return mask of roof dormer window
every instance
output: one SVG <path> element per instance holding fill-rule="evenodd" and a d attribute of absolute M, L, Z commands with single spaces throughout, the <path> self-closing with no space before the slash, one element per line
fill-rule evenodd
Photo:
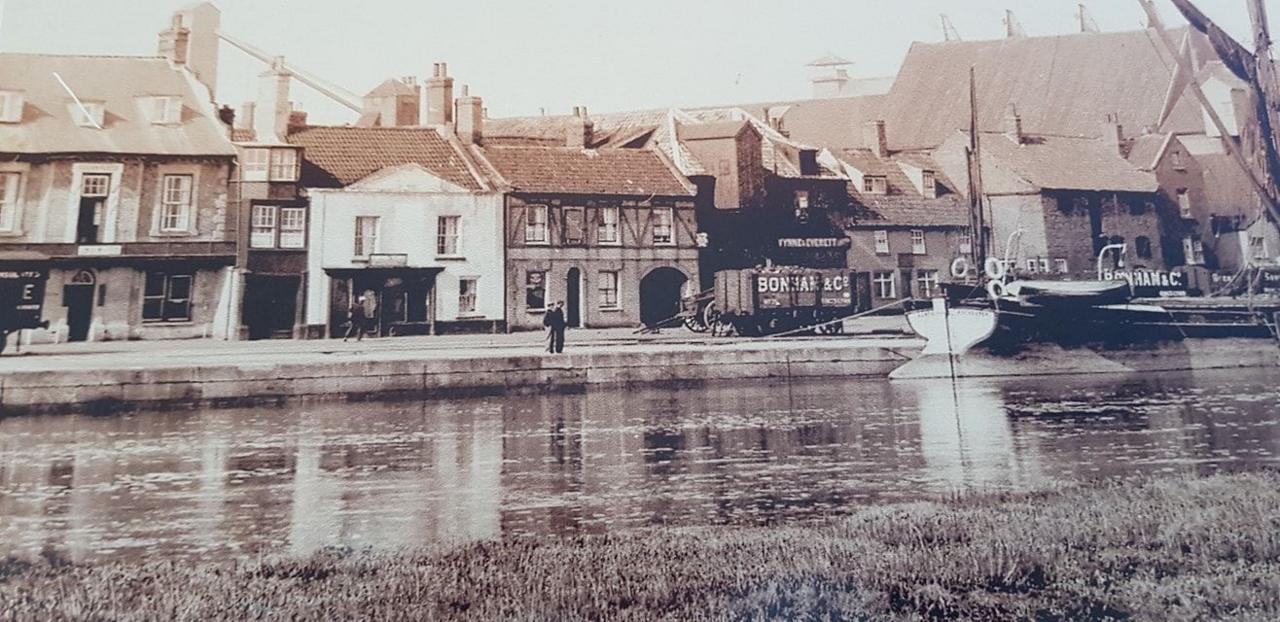
<path fill-rule="evenodd" d="M 68 104 L 72 118 L 76 124 L 81 127 L 102 129 L 103 125 L 105 112 L 105 106 L 103 102 L 97 101 L 89 101 L 82 100 L 78 101 L 73 101 Z"/>
<path fill-rule="evenodd" d="M 12 91 L 0 90 L 0 122 L 7 123 L 16 123 L 21 120 L 23 108 L 23 93 L 19 91 Z"/>
<path fill-rule="evenodd" d="M 938 193 L 936 177 L 933 171 L 926 170 L 922 172 L 922 195 L 926 198 L 932 199 L 937 197 Z"/>
<path fill-rule="evenodd" d="M 868 175 L 864 176 L 863 189 L 863 193 L 877 195 L 888 195 L 888 190 L 887 177 Z"/>
<path fill-rule="evenodd" d="M 182 98 L 175 96 L 153 96 L 141 98 L 140 102 L 149 121 L 153 124 L 168 125 L 181 122 Z"/>

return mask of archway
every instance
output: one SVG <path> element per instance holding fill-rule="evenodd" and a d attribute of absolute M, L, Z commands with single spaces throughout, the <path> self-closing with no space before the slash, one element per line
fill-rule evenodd
<path fill-rule="evenodd" d="M 640 282 L 640 319 L 645 326 L 652 326 L 675 317 L 681 313 L 682 293 L 684 286 L 688 280 L 687 276 L 679 270 L 671 267 L 660 267 L 651 271 Z"/>

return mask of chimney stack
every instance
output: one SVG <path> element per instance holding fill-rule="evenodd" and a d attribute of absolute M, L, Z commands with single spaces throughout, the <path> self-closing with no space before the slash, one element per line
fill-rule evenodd
<path fill-rule="evenodd" d="M 289 115 L 286 131 L 287 136 L 303 130 L 307 128 L 308 124 L 307 122 L 308 116 L 307 112 L 300 110 L 292 110 Z"/>
<path fill-rule="evenodd" d="M 586 108 L 581 106 L 574 106 L 573 115 L 570 119 L 566 131 L 566 145 L 571 148 L 580 149 L 585 149 L 589 147 L 592 141 L 594 125 L 588 116 Z"/>
<path fill-rule="evenodd" d="M 190 30 L 184 27 L 182 13 L 176 13 L 172 15 L 170 27 L 159 33 L 159 42 L 158 47 L 159 55 L 164 56 L 173 66 L 186 66 L 189 58 L 189 50 Z"/>
<path fill-rule="evenodd" d="M 1121 157 L 1125 157 L 1124 149 L 1125 139 L 1124 130 L 1118 119 L 1118 115 L 1114 114 L 1109 114 L 1104 122 L 1102 136 L 1104 141 L 1112 152 Z"/>
<path fill-rule="evenodd" d="M 218 33 L 220 26 L 220 10 L 209 2 L 199 2 L 174 13 L 170 28 L 160 34 L 160 54 L 176 66 L 185 66 L 207 90 L 210 102 L 216 101 L 217 70 L 219 42 Z"/>
<path fill-rule="evenodd" d="M 252 129 L 255 121 L 255 104 L 252 100 L 242 103 L 239 112 L 236 117 L 235 129 Z"/>
<path fill-rule="evenodd" d="M 421 115 L 425 120 L 426 124 L 434 126 L 447 125 L 453 123 L 453 78 L 448 76 L 446 63 L 441 62 L 433 64 L 432 76 L 425 82 L 426 97 L 424 98 L 425 114 Z"/>
<path fill-rule="evenodd" d="M 274 59 L 272 68 L 260 75 L 258 99 L 254 112 L 253 123 L 256 137 L 259 142 L 283 142 L 287 135 L 292 106 L 289 99 L 291 74 L 284 68 L 284 58 L 279 56 Z"/>
<path fill-rule="evenodd" d="M 864 147 L 872 152 L 879 158 L 886 158 L 889 154 L 885 121 L 881 120 L 868 122 L 864 126 Z"/>
<path fill-rule="evenodd" d="M 461 142 L 466 145 L 481 144 L 483 136 L 484 114 L 483 102 L 480 97 L 470 96 L 466 86 L 461 89 L 462 96 L 457 100 L 456 125 L 456 133 Z"/>
<path fill-rule="evenodd" d="M 1007 109 L 1005 119 L 1005 131 L 1010 140 L 1018 144 L 1022 144 L 1024 135 L 1023 130 L 1022 120 L 1016 109 L 1015 105 L 1011 103 Z"/>

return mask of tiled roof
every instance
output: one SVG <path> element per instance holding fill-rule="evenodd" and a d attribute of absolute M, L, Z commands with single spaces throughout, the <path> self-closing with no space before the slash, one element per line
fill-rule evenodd
<path fill-rule="evenodd" d="M 839 155 L 840 159 L 868 174 L 885 175 L 888 183 L 888 193 L 884 195 L 864 193 L 851 182 L 848 190 L 852 205 L 852 217 L 847 226 L 961 227 L 970 225 L 967 204 L 952 182 L 939 171 L 939 167 L 923 154 L 900 154 L 881 159 L 867 150 L 850 150 Z M 899 165 L 899 160 L 925 170 L 933 170 L 939 193 L 935 198 L 927 198 L 919 191 Z M 868 169 L 877 171 L 871 174 Z"/>
<path fill-rule="evenodd" d="M 693 196 L 695 189 L 658 153 L 649 149 L 613 149 L 585 150 L 562 147 L 535 147 L 485 146 L 484 155 L 515 192 L 543 194 L 594 194 L 636 196 Z"/>
<path fill-rule="evenodd" d="M 1159 44 L 1154 33 L 1146 31 L 1114 33 L 1087 33 L 1050 37 L 1029 37 L 991 41 L 913 44 L 884 103 L 890 146 L 896 149 L 931 148 L 941 144 L 955 130 L 968 128 L 970 113 L 969 69 L 975 67 L 981 129 L 988 131 L 1001 130 L 1007 106 L 1015 104 L 1028 133 L 1095 137 L 1101 134 L 1103 120 L 1110 114 L 1118 115 L 1120 123 L 1134 132 L 1159 123 L 1173 76 L 1174 61 Z M 1189 98 L 1182 98 L 1163 128 L 1167 132 L 1195 132 L 1204 127 L 1198 108 Z"/>
<path fill-rule="evenodd" d="M 1034 135 L 1024 136 L 1020 144 L 1004 134 L 983 134 L 982 144 L 985 191 L 999 195 L 1002 190 L 996 182 L 997 177 L 985 174 L 988 167 L 1004 171 L 1041 190 L 1069 190 L 1125 192 L 1154 192 L 1158 188 L 1154 174 L 1142 170 L 1121 157 L 1117 151 L 1100 139 Z"/>
<path fill-rule="evenodd" d="M 0 53 L 0 90 L 23 91 L 24 107 L 20 123 L 0 123 L 0 153 L 86 153 L 232 156 L 235 151 L 207 96 L 190 75 L 171 67 L 165 59 L 157 57 L 69 56 L 30 54 Z M 150 123 L 138 98 L 146 96 L 179 96 L 183 100 L 180 124 L 160 125 Z M 105 111 L 102 129 L 77 126 L 72 115 L 73 99 L 59 81 L 59 76 L 81 101 L 103 102 Z"/>
<path fill-rule="evenodd" d="M 233 128 L 231 131 L 231 141 L 238 143 L 247 143 L 256 141 L 256 132 L 250 128 Z"/>
<path fill-rule="evenodd" d="M 1199 135 L 1195 136 L 1179 136 L 1178 140 L 1202 170 L 1204 198 L 1209 212 L 1219 216 L 1238 215 L 1252 217 L 1260 210 L 1260 202 L 1247 173 L 1243 171 L 1226 149 L 1220 138 Z"/>
<path fill-rule="evenodd" d="M 865 123 L 882 119 L 882 107 L 886 98 L 882 95 L 800 100 L 743 105 L 739 107 L 760 118 L 767 118 L 770 110 L 781 113 L 781 128 L 792 141 L 838 150 L 864 147 L 863 130 Z"/>
<path fill-rule="evenodd" d="M 348 185 L 384 168 L 411 163 L 417 164 L 443 179 L 464 188 L 477 191 L 482 189 L 461 151 L 432 127 L 330 127 L 316 126 L 290 135 L 287 142 L 305 148 L 301 182 L 308 187 L 338 187 Z"/>

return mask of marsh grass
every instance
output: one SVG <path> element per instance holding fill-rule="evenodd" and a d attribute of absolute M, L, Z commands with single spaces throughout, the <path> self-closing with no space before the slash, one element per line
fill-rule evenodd
<path fill-rule="evenodd" d="M 958 497 L 936 502 L 871 508 L 821 525 L 774 528 L 668 528 L 615 535 L 536 540 L 518 539 L 399 553 L 328 551 L 306 558 L 281 558 L 223 563 L 65 564 L 45 559 L 0 563 L 0 619 L 203 620 L 393 619 L 414 620 L 848 620 L 871 619 L 916 620 L 1280 620 L 1280 475 L 1266 473 L 1114 483 L 1028 494 Z"/>

